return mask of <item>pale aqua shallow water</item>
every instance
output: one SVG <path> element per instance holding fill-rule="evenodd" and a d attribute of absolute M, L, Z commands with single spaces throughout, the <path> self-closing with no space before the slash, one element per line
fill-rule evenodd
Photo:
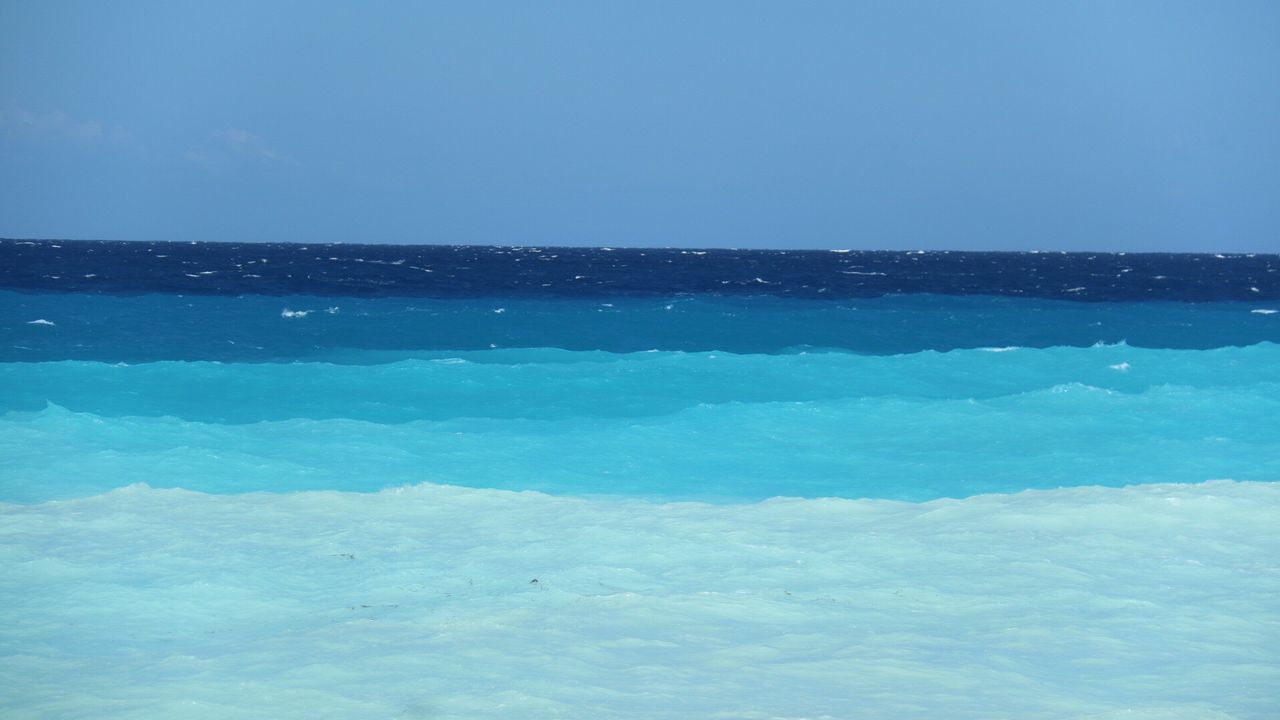
<path fill-rule="evenodd" d="M 1275 529 L 1280 483 L 1213 483 L 1048 490 L 925 502 L 797 499 L 733 504 L 664 504 L 612 498 L 588 499 L 431 485 L 372 493 L 312 492 L 214 495 L 134 486 L 77 500 L 0 506 L 1 591 L 7 620 L 0 633 L 0 714 L 14 718 L 792 718 L 1114 720 L 1265 720 L 1276 716 L 1280 536 Z"/>

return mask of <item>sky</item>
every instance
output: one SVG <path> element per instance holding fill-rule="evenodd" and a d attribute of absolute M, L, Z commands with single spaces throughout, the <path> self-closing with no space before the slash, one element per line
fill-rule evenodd
<path fill-rule="evenodd" d="M 776 2 L 283 2 L 85 2 L 0 0 L 0 238 L 792 248 L 1280 252 L 1280 3 L 1203 0 Z"/>

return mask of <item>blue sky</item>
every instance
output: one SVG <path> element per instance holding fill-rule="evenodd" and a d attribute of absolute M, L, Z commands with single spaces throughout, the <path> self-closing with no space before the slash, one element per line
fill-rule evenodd
<path fill-rule="evenodd" d="M 170 240 L 872 248 L 1280 251 L 1280 3 L 1274 2 L 627 2 L 20 2 L 0 1 L 0 236 Z"/>

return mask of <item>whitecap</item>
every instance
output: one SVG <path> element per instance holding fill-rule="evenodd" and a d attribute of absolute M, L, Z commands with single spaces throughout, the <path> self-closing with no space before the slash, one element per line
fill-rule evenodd
<path fill-rule="evenodd" d="M 281 317 L 287 319 L 300 319 L 305 317 L 313 311 L 307 310 L 295 311 L 286 308 L 281 311 Z"/>
<path fill-rule="evenodd" d="M 1276 314 L 1280 311 L 1273 309 L 1254 309 L 1250 311 L 1252 314 L 1269 315 Z"/>
<path fill-rule="evenodd" d="M 1080 382 L 1070 382 L 1056 385 L 1049 388 L 1050 394 L 1064 394 L 1082 391 L 1110 395 L 1117 394 L 1112 390 Z"/>
<path fill-rule="evenodd" d="M 43 326 L 55 326 L 55 323 L 46 319 L 40 318 L 42 319 L 38 319 L 26 322 L 25 324 Z"/>

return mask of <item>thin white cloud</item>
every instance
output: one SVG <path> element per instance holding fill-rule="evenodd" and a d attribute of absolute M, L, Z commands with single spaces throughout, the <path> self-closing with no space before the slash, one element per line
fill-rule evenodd
<path fill-rule="evenodd" d="M 9 136 L 43 137 L 68 140 L 86 144 L 107 141 L 118 144 L 128 142 L 131 136 L 124 128 L 116 126 L 108 130 L 98 120 L 77 118 L 60 109 L 44 113 L 35 113 L 23 108 L 0 111 L 0 131 Z"/>
<path fill-rule="evenodd" d="M 216 159 L 209 154 L 195 150 L 187 150 L 182 156 L 184 160 L 200 165 L 211 167 L 215 166 L 217 163 Z"/>
<path fill-rule="evenodd" d="M 210 135 L 214 139 L 225 143 L 230 147 L 238 149 L 242 149 L 261 144 L 261 138 L 254 134 L 242 129 L 236 129 L 231 129 L 215 131 Z"/>
<path fill-rule="evenodd" d="M 248 162 L 298 164 L 293 159 L 279 152 L 270 146 L 259 136 L 247 130 L 236 128 L 213 131 L 206 140 L 198 146 L 189 150 L 183 154 L 184 159 L 207 167 L 223 166 Z"/>

